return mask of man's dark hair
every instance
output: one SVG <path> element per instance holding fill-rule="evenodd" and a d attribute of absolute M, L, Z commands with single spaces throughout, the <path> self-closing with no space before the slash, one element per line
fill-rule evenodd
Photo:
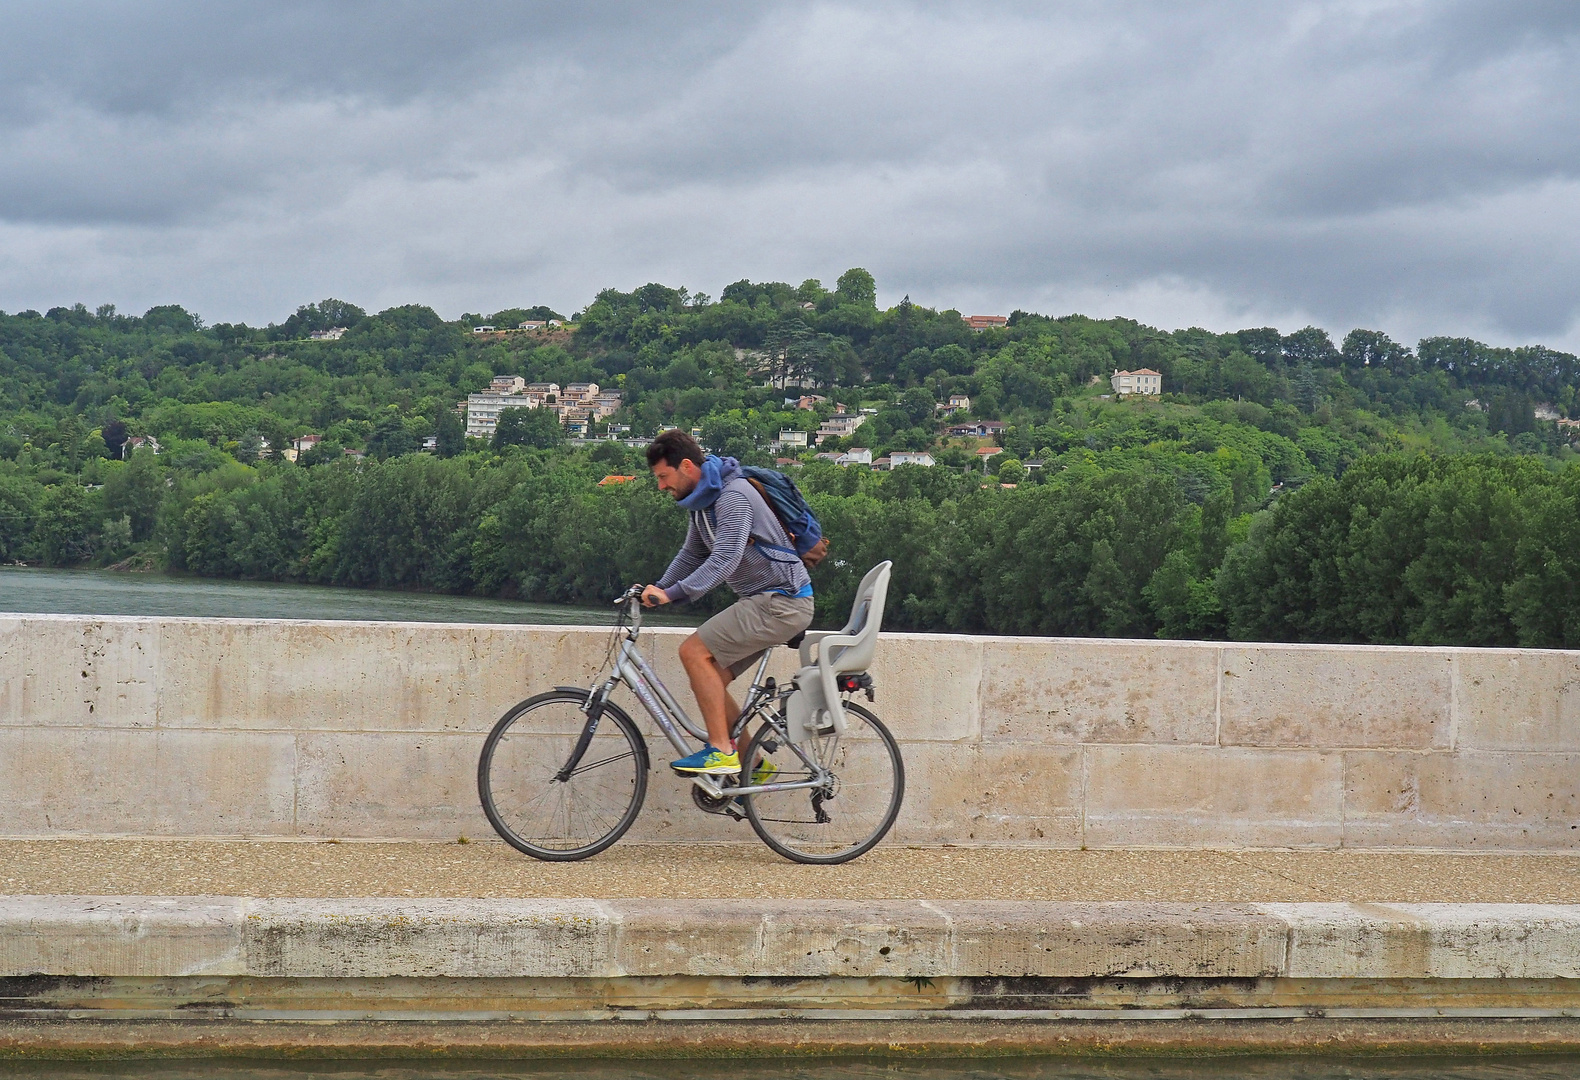
<path fill-rule="evenodd" d="M 705 452 L 698 442 L 688 433 L 679 429 L 671 429 L 660 433 L 646 448 L 646 460 L 650 470 L 663 460 L 672 468 L 678 468 L 683 460 L 689 460 L 700 467 L 703 462 Z"/>

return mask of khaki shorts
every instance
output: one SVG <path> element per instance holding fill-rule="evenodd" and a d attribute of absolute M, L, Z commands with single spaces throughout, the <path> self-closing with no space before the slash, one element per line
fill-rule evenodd
<path fill-rule="evenodd" d="M 809 626 L 814 614 L 814 600 L 810 598 L 790 598 L 777 593 L 761 593 L 741 600 L 706 621 L 696 632 L 719 666 L 728 670 L 732 678 L 738 677 L 757 662 L 767 648 L 784 644 Z"/>

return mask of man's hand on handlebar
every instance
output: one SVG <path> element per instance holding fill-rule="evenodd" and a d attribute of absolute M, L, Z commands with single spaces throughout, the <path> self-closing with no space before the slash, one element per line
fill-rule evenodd
<path fill-rule="evenodd" d="M 644 607 L 655 607 L 669 603 L 670 599 L 665 591 L 653 585 L 646 585 L 641 592 L 641 601 Z"/>

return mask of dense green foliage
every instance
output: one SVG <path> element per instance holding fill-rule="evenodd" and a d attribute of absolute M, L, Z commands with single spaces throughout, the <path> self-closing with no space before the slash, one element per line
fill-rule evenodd
<path fill-rule="evenodd" d="M 896 560 L 890 626 L 1018 633 L 1580 646 L 1580 468 L 1569 428 L 1539 414 L 1580 415 L 1580 361 L 1545 348 L 1499 349 L 1460 339 L 1428 338 L 1412 349 L 1361 329 L 1336 344 L 1322 331 L 1161 332 L 1130 321 L 1013 314 L 1008 327 L 973 334 L 958 314 L 905 303 L 879 311 L 871 275 L 852 269 L 835 286 L 733 283 L 718 301 L 659 285 L 600 293 L 569 330 L 479 336 L 470 326 L 560 317 L 541 306 L 446 322 L 420 305 L 370 314 L 338 300 L 305 306 L 279 326 L 208 326 L 176 306 L 135 317 L 77 307 L 0 316 L 0 558 L 58 565 L 159 565 L 199 574 L 524 596 L 537 600 L 599 602 L 632 580 L 655 578 L 678 541 L 683 519 L 643 474 L 639 451 L 615 442 L 570 447 L 546 411 L 506 412 L 490 447 L 464 438 L 455 403 L 499 374 L 620 388 L 626 405 L 614 419 L 645 435 L 668 423 L 699 427 L 710 448 L 760 462 L 780 429 L 814 430 L 837 402 L 870 418 L 836 448 L 930 449 L 941 466 L 877 473 L 810 460 L 798 475 L 835 547 L 815 575 L 821 619 L 838 619 L 862 570 L 883 557 Z M 971 408 L 947 422 L 1002 420 L 991 477 L 977 464 L 980 439 L 949 438 L 934 403 L 968 394 Z M 1114 400 L 1104 378 L 1116 367 L 1162 372 L 1163 398 Z M 314 431 L 325 440 L 292 465 L 277 453 L 292 437 Z M 829 400 L 810 411 L 785 402 L 810 389 Z M 597 486 L 605 474 L 637 474 L 632 483 Z M 340 340 L 309 340 L 307 334 L 344 326 Z M 140 436 L 156 436 L 162 452 L 135 448 Z"/>

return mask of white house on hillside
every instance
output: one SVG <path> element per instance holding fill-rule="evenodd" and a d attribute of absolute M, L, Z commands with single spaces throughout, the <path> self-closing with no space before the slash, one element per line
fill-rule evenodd
<path fill-rule="evenodd" d="M 1156 395 L 1161 393 L 1161 374 L 1153 370 L 1144 368 L 1133 371 L 1121 371 L 1116 369 L 1110 380 L 1113 391 L 1117 394 L 1147 394 Z"/>
<path fill-rule="evenodd" d="M 866 414 L 853 414 L 837 413 L 823 421 L 818 430 L 817 435 L 818 441 L 831 437 L 848 437 L 867 420 Z"/>
<path fill-rule="evenodd" d="M 468 437 L 492 439 L 501 411 L 508 408 L 536 408 L 543 404 L 542 396 L 527 393 L 511 394 L 477 393 L 469 396 L 466 403 L 466 433 Z"/>

